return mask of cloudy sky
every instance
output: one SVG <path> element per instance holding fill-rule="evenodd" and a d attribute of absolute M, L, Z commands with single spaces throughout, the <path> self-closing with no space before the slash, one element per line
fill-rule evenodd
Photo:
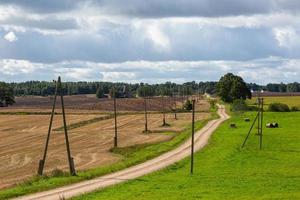
<path fill-rule="evenodd" d="M 64 80 L 145 82 L 153 83 L 171 81 L 180 83 L 193 80 L 199 81 L 218 80 L 220 76 L 228 72 L 232 72 L 240 75 L 248 82 L 254 82 L 262 84 L 270 82 L 287 82 L 300 81 L 300 0 L 294 0 L 146 0 L 47 0 L 0 0 L 0 80 L 4 81 L 45 80 L 51 80 L 60 74 Z"/>

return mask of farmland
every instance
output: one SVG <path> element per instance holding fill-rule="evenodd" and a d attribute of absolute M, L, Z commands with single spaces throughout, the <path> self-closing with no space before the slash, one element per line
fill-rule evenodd
<path fill-rule="evenodd" d="M 9 187 L 16 183 L 21 182 L 36 174 L 39 159 L 41 159 L 42 153 L 44 146 L 50 117 L 49 114 L 50 102 L 45 103 L 41 99 L 40 104 L 31 103 L 39 99 L 48 97 L 21 97 L 15 106 L 3 109 L 0 111 L 0 133 L 1 137 L 0 146 L 0 158 L 2 162 L 0 164 L 0 188 Z M 94 169 L 100 166 L 108 166 L 118 162 L 123 159 L 122 155 L 110 152 L 113 146 L 114 122 L 111 116 L 110 107 L 112 104 L 112 100 L 102 100 L 108 104 L 104 109 L 97 109 L 87 101 L 82 100 L 83 97 L 78 97 L 79 103 L 74 100 L 72 107 L 68 107 L 68 101 L 65 102 L 67 107 L 67 120 L 68 124 L 80 124 L 69 130 L 69 137 L 71 146 L 72 154 L 74 158 L 76 169 L 80 171 L 90 169 Z M 153 102 L 148 104 L 150 112 L 148 118 L 148 125 L 151 133 L 143 133 L 144 127 L 144 116 L 142 112 L 138 112 L 144 110 L 143 103 L 135 109 L 132 109 L 137 101 L 144 101 L 139 99 L 123 99 L 117 102 L 120 110 L 126 112 L 118 117 L 119 147 L 124 148 L 133 146 L 158 143 L 171 140 L 184 130 L 190 124 L 191 118 L 191 113 L 178 113 L 178 120 L 174 120 L 174 113 L 166 113 L 166 121 L 170 126 L 162 127 L 162 112 L 152 112 L 153 111 L 160 111 L 161 105 L 161 101 L 154 100 Z M 46 165 L 46 172 L 49 173 L 55 168 L 68 171 L 67 157 L 65 148 L 64 135 L 60 128 L 62 125 L 62 115 L 55 116 Z M 198 102 L 198 110 L 204 111 L 196 113 L 196 121 L 202 121 L 210 117 L 208 102 L 203 100 Z M 80 123 L 82 122 L 92 122 L 90 123 Z M 33 101 L 27 101 L 29 98 Z M 177 105 L 180 106 L 180 100 Z M 173 101 L 167 101 L 172 103 L 173 106 Z M 91 105 L 91 109 L 87 106 Z M 92 97 L 84 97 L 91 98 L 95 101 Z"/>
<path fill-rule="evenodd" d="M 293 106 L 300 107 L 300 96 L 287 96 L 289 97 L 283 96 L 266 96 L 268 97 L 264 97 L 264 103 L 266 108 L 270 103 L 278 103 L 278 102 L 287 104 L 288 105 L 291 107 Z M 256 100 L 256 98 L 253 98 L 247 102 L 251 103 L 249 104 L 254 104 Z"/>
<path fill-rule="evenodd" d="M 66 110 L 73 112 L 81 113 L 86 112 L 108 112 L 113 111 L 113 105 L 112 100 L 107 98 L 99 99 L 96 98 L 95 95 L 76 95 L 72 96 L 65 96 L 64 98 L 65 106 Z M 0 112 L 28 112 L 28 111 L 32 112 L 36 111 L 49 112 L 51 111 L 52 97 L 30 96 L 26 96 L 22 97 L 16 97 L 16 103 L 13 107 L 1 108 Z M 165 109 L 169 110 L 175 106 L 174 103 L 177 102 L 178 108 L 186 98 L 182 97 L 174 97 L 170 98 L 166 97 L 152 97 L 147 99 L 147 103 L 149 111 L 162 111 L 164 105 L 165 105 Z M 139 111 L 144 111 L 144 100 L 141 98 L 121 98 L 117 99 L 117 103 L 118 111 L 132 111 L 130 112 Z M 58 98 L 58 106 L 59 104 L 59 100 Z"/>
<path fill-rule="evenodd" d="M 264 117 L 264 124 L 271 121 L 277 121 L 281 126 L 277 129 L 264 129 L 263 149 L 259 151 L 258 139 L 256 135 L 252 133 L 244 149 L 240 147 L 251 123 L 242 120 L 247 117 L 253 120 L 255 115 L 254 111 L 241 114 L 236 114 L 232 113 L 232 118 L 219 127 L 211 139 L 209 144 L 203 151 L 196 153 L 195 162 L 195 171 L 193 175 L 189 175 L 190 160 L 186 159 L 165 169 L 126 183 L 75 198 L 75 200 L 80 199 L 140 199 L 144 200 L 149 199 L 186 199 L 300 199 L 300 126 L 299 122 L 300 118 L 300 112 L 279 113 L 265 112 Z M 230 123 L 235 123 L 238 128 L 230 128 Z M 284 99 L 285 103 L 289 100 Z M 275 99 L 277 102 L 281 99 Z"/>

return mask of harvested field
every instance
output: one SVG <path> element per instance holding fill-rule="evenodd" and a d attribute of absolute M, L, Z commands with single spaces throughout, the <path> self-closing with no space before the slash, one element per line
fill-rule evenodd
<path fill-rule="evenodd" d="M 105 98 L 103 99 L 98 99 L 93 95 L 76 95 L 72 96 L 64 96 L 65 106 L 66 110 L 70 112 L 98 112 L 113 111 L 113 100 Z M 0 112 L 7 112 L 26 111 L 30 110 L 31 112 L 36 111 L 51 112 L 51 105 L 52 101 L 51 97 L 27 96 L 25 97 L 16 97 L 16 103 L 12 106 L 5 108 L 0 108 Z M 155 97 L 147 99 L 147 103 L 149 111 L 161 111 L 165 103 L 166 110 L 171 110 L 174 106 L 175 101 L 178 107 L 182 105 L 182 101 L 186 98 L 178 97 Z M 117 100 L 117 105 L 118 111 L 144 111 L 144 100 L 140 98 L 121 98 Z M 204 104 L 200 109 L 208 110 L 208 104 Z M 57 106 L 60 107 L 60 102 L 58 98 Z M 56 111 L 60 112 L 59 110 Z"/>
<path fill-rule="evenodd" d="M 8 187 L 36 174 L 39 160 L 42 156 L 50 117 L 50 115 L 12 115 L 0 115 L 0 160 L 0 188 Z M 83 170 L 113 163 L 121 159 L 120 155 L 114 154 L 109 151 L 113 146 L 114 126 L 113 119 L 105 119 L 81 126 L 69 130 L 69 137 L 72 155 L 74 159 L 76 170 Z M 148 126 L 151 133 L 143 133 L 144 127 L 144 114 L 132 114 L 122 115 L 118 117 L 119 136 L 119 146 L 124 147 L 138 144 L 155 143 L 171 139 L 177 132 L 182 131 L 184 127 L 191 122 L 191 113 L 181 113 L 177 114 L 179 120 L 174 120 L 174 114 L 166 114 L 166 122 L 171 126 L 162 127 L 162 113 L 152 113 L 148 115 Z M 50 140 L 49 149 L 44 171 L 49 172 L 55 168 L 68 170 L 66 150 L 64 135 L 62 131 L 53 131 Z M 105 115 L 87 114 L 67 114 L 67 123 L 70 124 L 93 119 Z M 57 115 L 54 119 L 53 130 L 62 126 L 62 115 Z M 196 119 L 198 120 L 210 117 L 208 113 L 202 112 L 196 114 Z M 206 105 L 203 100 L 198 104 Z M 32 111 L 27 107 L 27 111 Z M 40 111 L 44 111 L 40 107 Z M 164 133 L 169 132 L 169 134 Z"/>

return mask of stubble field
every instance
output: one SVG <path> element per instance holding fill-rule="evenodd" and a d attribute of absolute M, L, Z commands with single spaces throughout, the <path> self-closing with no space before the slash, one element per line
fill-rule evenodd
<path fill-rule="evenodd" d="M 36 110 L 31 103 L 27 106 L 23 104 L 21 109 L 19 106 L 7 108 L 0 111 L 0 141 L 0 189 L 21 182 L 37 173 L 38 161 L 42 158 L 50 117 L 51 116 L 44 111 L 48 112 L 49 106 L 44 108 L 38 107 Z M 69 115 L 67 111 L 67 121 L 68 125 L 76 123 L 80 125 L 69 129 L 69 137 L 72 156 L 74 159 L 76 170 L 84 170 L 114 163 L 123 158 L 121 155 L 112 153 L 114 130 L 114 120 L 111 115 L 112 113 L 105 110 L 98 109 L 91 112 L 87 109 L 81 109 L 81 107 L 73 107 Z M 174 114 L 170 112 L 166 114 L 166 122 L 171 126 L 162 127 L 163 114 L 158 112 L 150 112 L 148 116 L 148 126 L 151 133 L 144 133 L 144 114 L 135 110 L 123 109 L 124 112 L 128 111 L 129 113 L 118 116 L 118 120 L 119 147 L 127 147 L 142 144 L 156 143 L 172 139 L 191 122 L 191 113 L 177 113 L 178 120 L 174 120 Z M 60 128 L 62 127 L 62 115 L 55 115 L 53 126 L 45 168 L 45 172 L 49 173 L 54 169 L 68 170 L 67 158 L 64 133 Z M 204 100 L 197 102 L 198 109 L 204 112 L 196 112 L 196 120 L 201 120 L 209 118 L 208 105 Z M 129 108 L 128 104 L 129 99 L 118 102 L 121 108 Z M 161 106 L 160 101 L 156 101 L 156 109 Z M 134 99 L 129 105 L 133 104 L 137 100 Z M 88 123 L 79 124 L 80 122 L 92 122 Z M 27 113 L 20 113 L 20 111 L 24 112 L 25 109 Z M 173 100 L 178 102 L 178 106 L 181 101 Z"/>

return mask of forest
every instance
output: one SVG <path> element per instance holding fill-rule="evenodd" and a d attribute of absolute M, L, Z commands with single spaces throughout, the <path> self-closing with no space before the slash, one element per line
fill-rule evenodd
<path fill-rule="evenodd" d="M 202 82 L 198 82 L 198 83 L 194 81 L 181 84 L 169 82 L 158 84 L 137 83 L 107 82 L 87 82 L 81 81 L 79 82 L 63 82 L 64 94 L 66 95 L 89 94 L 96 94 L 97 92 L 103 94 L 109 94 L 111 88 L 115 88 L 117 92 L 122 93 L 128 93 L 132 96 L 161 96 L 184 95 L 188 95 L 198 93 L 204 94 L 202 93 L 216 94 L 216 86 L 217 82 L 212 81 Z M 28 82 L 11 83 L 7 83 L 14 91 L 15 96 L 36 95 L 40 96 L 44 96 L 53 95 L 55 90 L 55 83 L 51 82 L 43 81 L 26 81 Z M 270 83 L 266 85 L 259 85 L 255 83 L 248 83 L 247 86 L 250 90 L 257 91 L 263 90 L 271 92 L 300 92 L 300 83 L 295 82 L 286 84 L 284 83 Z"/>

